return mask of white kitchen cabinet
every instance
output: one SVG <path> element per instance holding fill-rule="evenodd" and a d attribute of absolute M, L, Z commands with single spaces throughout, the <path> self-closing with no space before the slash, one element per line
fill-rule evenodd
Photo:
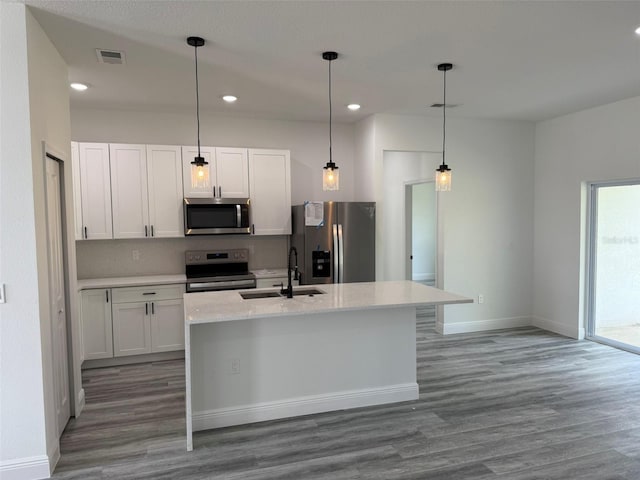
<path fill-rule="evenodd" d="M 146 149 L 144 145 L 122 144 L 109 144 L 110 154 L 111 173 L 110 177 L 112 196 L 113 226 L 114 238 L 141 238 L 149 236 L 149 207 L 147 183 L 147 166 Z"/>
<path fill-rule="evenodd" d="M 149 302 L 130 302 L 128 303 L 113 303 L 112 307 L 113 325 L 113 348 L 115 357 L 151 353 L 151 334 L 149 313 Z"/>
<path fill-rule="evenodd" d="M 111 196 L 110 179 L 109 148 L 108 144 L 100 143 L 78 143 L 79 155 L 82 223 L 81 221 L 81 237 L 85 239 L 108 239 L 113 238 L 112 231 Z"/>
<path fill-rule="evenodd" d="M 190 198 L 249 198 L 248 152 L 246 148 L 216 147 L 201 147 L 200 151 L 201 155 L 208 163 L 209 183 L 209 188 L 195 188 L 191 186 L 191 163 L 198 153 L 197 147 L 182 147 L 183 166 L 184 196 Z"/>
<path fill-rule="evenodd" d="M 291 200 L 290 177 L 290 151 L 284 150 L 249 149 L 249 173 L 252 215 L 252 233 L 256 235 L 291 235 Z"/>
<path fill-rule="evenodd" d="M 180 147 L 172 146 L 148 145 L 110 144 L 111 164 L 111 180 L 114 238 L 177 237 L 183 236 L 184 232 L 182 212 L 182 175 Z"/>
<path fill-rule="evenodd" d="M 74 206 L 75 239 L 80 241 L 83 237 L 82 212 L 80 169 L 80 163 L 79 144 L 76 142 L 71 142 L 71 164 L 72 174 Z"/>
<path fill-rule="evenodd" d="M 182 159 L 180 146 L 147 145 L 147 175 L 149 206 L 149 221 L 150 229 L 149 233 L 151 237 L 184 237 Z"/>
<path fill-rule="evenodd" d="M 110 293 L 109 289 L 90 289 L 81 292 L 81 307 L 83 354 L 83 360 L 109 358 L 113 357 L 112 317 L 111 313 Z"/>
<path fill-rule="evenodd" d="M 152 313 L 151 318 L 151 324 L 152 352 L 160 352 L 178 350 L 184 349 L 184 309 L 182 297 L 181 299 L 160 300 L 151 302 Z"/>
<path fill-rule="evenodd" d="M 182 296 L 185 290 L 183 283 L 178 285 L 154 285 L 143 287 L 126 287 L 113 289 L 113 333 L 114 357 L 179 350 L 184 349 L 184 316 Z"/>

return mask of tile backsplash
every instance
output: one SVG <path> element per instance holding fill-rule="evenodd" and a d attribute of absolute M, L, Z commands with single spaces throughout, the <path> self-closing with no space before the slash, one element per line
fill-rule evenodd
<path fill-rule="evenodd" d="M 285 268 L 289 236 L 202 236 L 185 238 L 159 239 L 83 240 L 76 243 L 78 279 L 146 275 L 171 274 L 180 274 L 185 272 L 185 250 L 208 250 L 236 248 L 247 248 L 250 252 L 249 268 L 253 270 L 272 268 Z"/>

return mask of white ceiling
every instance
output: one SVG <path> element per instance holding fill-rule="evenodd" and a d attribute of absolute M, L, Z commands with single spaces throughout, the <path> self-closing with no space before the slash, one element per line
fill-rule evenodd
<path fill-rule="evenodd" d="M 70 80 L 91 84 L 89 91 L 71 94 L 73 106 L 188 111 L 195 109 L 194 50 L 185 43 L 188 35 L 204 36 L 208 44 L 198 50 L 202 110 L 276 118 L 326 121 L 328 117 L 328 63 L 320 58 L 323 50 L 337 50 L 341 57 L 332 63 L 334 120 L 348 122 L 378 112 L 441 116 L 441 111 L 428 107 L 442 99 L 442 74 L 435 65 L 448 60 L 456 66 L 447 76 L 448 102 L 461 105 L 449 111 L 454 116 L 533 120 L 545 119 L 640 94 L 640 37 L 633 32 L 640 23 L 640 1 L 410 1 L 141 1 L 25 0 L 69 66 Z M 95 48 L 125 50 L 126 66 L 98 64 Z M 220 97 L 228 92 L 240 97 L 234 105 L 224 104 Z M 359 113 L 348 112 L 344 106 L 352 101 L 364 105 Z"/>

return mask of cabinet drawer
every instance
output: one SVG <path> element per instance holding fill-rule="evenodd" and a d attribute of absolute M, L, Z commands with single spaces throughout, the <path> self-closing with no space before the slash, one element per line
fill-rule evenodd
<path fill-rule="evenodd" d="M 173 284 L 171 285 L 153 285 L 141 287 L 124 287 L 112 289 L 112 304 L 133 302 L 175 299 L 182 299 L 182 296 L 185 292 L 185 284 Z"/>
<path fill-rule="evenodd" d="M 287 276 L 283 276 L 285 277 L 260 278 L 256 280 L 256 288 L 280 287 L 282 283 L 286 288 L 288 280 Z M 292 285 L 296 286 L 300 283 L 296 280 L 292 280 Z"/>

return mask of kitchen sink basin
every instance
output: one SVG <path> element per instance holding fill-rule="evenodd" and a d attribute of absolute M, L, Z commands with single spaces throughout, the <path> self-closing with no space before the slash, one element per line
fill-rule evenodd
<path fill-rule="evenodd" d="M 327 293 L 323 291 L 315 288 L 297 288 L 299 289 L 294 288 L 293 293 L 294 296 L 311 295 L 324 294 Z"/>
<path fill-rule="evenodd" d="M 241 297 L 244 299 L 259 299 L 270 298 L 287 297 L 278 291 L 242 291 L 244 292 L 239 292 Z M 311 296 L 320 294 L 324 294 L 327 292 L 314 288 L 294 288 L 293 293 L 294 296 Z"/>
<path fill-rule="evenodd" d="M 251 292 L 247 291 L 245 292 L 240 292 L 241 297 L 244 299 L 261 299 L 266 298 L 281 297 L 280 293 L 276 291 L 258 292 Z"/>

